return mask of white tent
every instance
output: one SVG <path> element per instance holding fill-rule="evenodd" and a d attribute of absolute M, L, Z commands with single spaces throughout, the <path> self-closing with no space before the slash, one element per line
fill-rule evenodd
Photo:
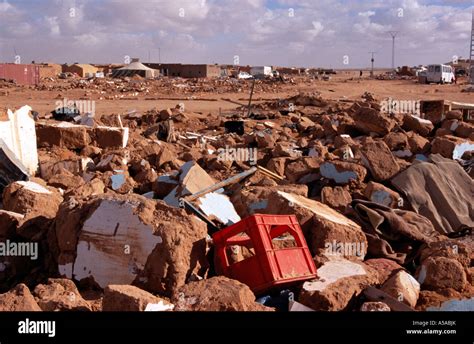
<path fill-rule="evenodd" d="M 149 78 L 153 78 L 159 75 L 159 71 L 148 67 L 140 63 L 138 59 L 132 59 L 132 61 L 129 65 L 116 69 L 112 73 L 112 77 L 118 77 L 139 75 L 143 77 Z"/>

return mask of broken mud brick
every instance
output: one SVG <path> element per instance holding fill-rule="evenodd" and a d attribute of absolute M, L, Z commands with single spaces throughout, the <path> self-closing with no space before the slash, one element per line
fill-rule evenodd
<path fill-rule="evenodd" d="M 91 307 L 88 302 L 83 299 L 76 286 L 73 281 L 66 279 L 48 279 L 47 284 L 40 284 L 36 286 L 33 292 L 35 299 L 42 310 L 51 312 L 54 311 L 92 311 Z"/>
<path fill-rule="evenodd" d="M 417 279 L 424 289 L 435 290 L 435 291 L 450 288 L 460 291 L 464 290 L 468 284 L 466 272 L 464 267 L 458 260 L 444 257 L 434 256 L 436 257 L 429 257 L 423 261 L 417 271 Z"/>
<path fill-rule="evenodd" d="M 155 201 L 136 195 L 101 195 L 80 203 L 76 201 L 63 203 L 60 209 L 55 228 L 59 250 L 59 272 L 67 277 L 80 281 L 84 279 L 93 279 L 102 289 L 111 284 L 135 284 L 147 290 L 168 295 L 185 283 L 190 274 L 202 274 L 207 266 L 206 256 L 206 243 L 207 225 L 195 217 L 187 215 L 184 210 L 168 206 L 161 201 Z M 111 236 L 106 242 L 101 239 L 105 235 Z"/>
<path fill-rule="evenodd" d="M 453 240 L 449 239 L 430 243 L 420 249 L 420 262 L 422 262 L 429 257 L 444 257 L 457 260 L 467 269 L 470 267 L 471 259 L 473 253 L 473 249 L 468 246 L 468 245 L 457 240 Z"/>
<path fill-rule="evenodd" d="M 77 125 L 65 122 L 58 124 L 39 124 L 36 129 L 37 133 L 39 147 L 48 147 L 57 146 L 72 149 L 80 150 L 87 146 L 93 142 L 100 148 L 125 148 L 128 142 L 129 130 L 128 128 L 105 127 L 101 126 L 93 128 L 92 127 Z"/>
<path fill-rule="evenodd" d="M 337 311 L 350 309 L 351 305 L 367 286 L 378 284 L 378 279 L 377 272 L 363 263 L 350 261 L 343 259 L 332 259 L 322 265 L 318 270 L 318 278 L 314 280 L 305 282 L 300 293 L 298 301 L 304 305 L 318 311 Z"/>
<path fill-rule="evenodd" d="M 83 126 L 79 126 L 64 122 L 57 124 L 37 124 L 36 130 L 39 147 L 49 147 L 56 146 L 71 149 L 82 149 L 91 143 L 91 139 L 88 133 L 88 127 Z"/>
<path fill-rule="evenodd" d="M 19 181 L 11 184 L 3 191 L 3 205 L 4 209 L 10 211 L 22 214 L 29 218 L 40 216 L 50 219 L 55 218 L 59 207 L 63 199 L 59 192 L 55 189 L 51 187 L 46 187 L 32 181 Z"/>
<path fill-rule="evenodd" d="M 284 176 L 286 167 L 289 163 L 295 160 L 295 158 L 283 157 L 280 157 L 276 158 L 271 158 L 268 162 L 266 168 L 275 173 L 281 176 Z"/>
<path fill-rule="evenodd" d="M 109 285 L 105 288 L 102 303 L 102 310 L 110 312 L 124 311 L 135 312 L 144 311 L 148 309 L 152 306 L 158 307 L 162 310 L 173 310 L 174 305 L 165 300 L 134 286 L 128 285 Z"/>
<path fill-rule="evenodd" d="M 379 275 L 379 283 L 382 284 L 400 270 L 404 270 L 404 268 L 393 260 L 385 258 L 372 258 L 364 261 L 364 263 L 377 271 Z"/>
<path fill-rule="evenodd" d="M 162 175 L 157 178 L 155 183 L 153 183 L 152 188 L 152 189 L 155 193 L 155 194 L 159 199 L 163 199 L 165 197 L 169 194 L 178 186 L 179 182 L 176 177 L 178 173 L 176 172 L 177 173 L 165 174 Z"/>
<path fill-rule="evenodd" d="M 163 142 L 151 141 L 146 141 L 146 144 L 142 146 L 135 149 L 135 153 L 143 159 L 147 160 L 153 167 L 157 169 L 161 168 L 165 164 L 174 161 L 177 159 L 176 153 L 169 144 Z"/>
<path fill-rule="evenodd" d="M 326 146 L 322 145 L 322 143 L 318 141 L 314 141 L 312 142 L 311 142 L 309 151 L 308 152 L 308 156 L 317 158 L 324 159 L 328 153 L 328 149 Z"/>
<path fill-rule="evenodd" d="M 315 126 L 315 123 L 308 118 L 304 116 L 301 116 L 298 121 L 297 123 L 297 127 L 300 132 L 303 132 L 309 129 L 310 128 Z"/>
<path fill-rule="evenodd" d="M 41 178 L 47 181 L 55 175 L 62 172 L 66 171 L 72 174 L 77 176 L 81 176 L 86 171 L 95 167 L 94 162 L 89 158 L 85 158 L 77 156 L 69 159 L 62 159 L 60 160 L 55 157 L 41 156 L 40 159 L 40 172 Z"/>
<path fill-rule="evenodd" d="M 455 135 L 456 135 L 463 138 L 469 138 L 474 132 L 474 125 L 470 123 L 464 122 L 458 122 L 458 124 L 455 129 L 454 131 Z"/>
<path fill-rule="evenodd" d="M 292 183 L 302 182 L 303 184 L 302 178 L 310 177 L 316 173 L 319 166 L 319 162 L 318 159 L 311 157 L 302 157 L 297 160 L 289 163 L 285 169 L 285 175 L 289 182 Z"/>
<path fill-rule="evenodd" d="M 64 169 L 59 171 L 51 177 L 48 181 L 48 185 L 52 186 L 56 188 L 60 188 L 66 191 L 75 188 L 82 186 L 85 182 L 83 178 L 79 176 L 73 174 L 67 170 Z"/>
<path fill-rule="evenodd" d="M 461 120 L 463 119 L 463 115 L 461 110 L 452 110 L 445 113 L 445 116 L 447 120 L 454 119 Z"/>
<path fill-rule="evenodd" d="M 385 303 L 383 302 L 364 302 L 361 307 L 360 310 L 360 311 L 365 312 L 378 312 L 391 311 L 390 307 Z"/>
<path fill-rule="evenodd" d="M 255 135 L 255 139 L 257 142 L 258 148 L 273 148 L 275 144 L 275 139 L 272 134 L 271 134 L 264 132 L 257 132 Z"/>
<path fill-rule="evenodd" d="M 362 260 L 365 256 L 367 248 L 367 241 L 364 233 L 359 225 L 344 216 L 326 205 L 299 195 L 291 194 L 282 191 L 278 191 L 269 195 L 268 206 L 264 213 L 273 214 L 295 214 L 301 226 L 304 233 L 310 249 L 313 254 L 320 256 L 343 256 L 349 259 Z"/>
<path fill-rule="evenodd" d="M 7 238 L 11 237 L 15 232 L 20 222 L 24 219 L 24 215 L 12 212 L 6 210 L 0 209 L 0 241 Z"/>
<path fill-rule="evenodd" d="M 457 159 L 461 158 L 463 154 L 467 151 L 474 150 L 474 141 L 472 141 L 449 135 L 447 135 L 440 137 L 436 137 L 431 143 L 431 153 L 435 154 L 439 154 L 446 158 L 453 159 Z"/>
<path fill-rule="evenodd" d="M 364 167 L 358 164 L 349 162 L 335 160 L 321 164 L 320 168 L 320 172 L 322 176 L 328 179 L 334 180 L 338 184 L 347 184 L 353 181 L 359 183 L 363 181 L 366 177 L 367 171 Z"/>
<path fill-rule="evenodd" d="M 76 188 L 70 189 L 66 195 L 66 196 L 70 196 L 85 197 L 94 196 L 102 194 L 105 192 L 106 187 L 103 181 L 98 178 L 95 178 L 90 181 Z"/>
<path fill-rule="evenodd" d="M 0 311 L 5 311 L 9 312 L 16 311 L 26 312 L 35 311 L 41 311 L 41 309 L 36 302 L 33 296 L 28 288 L 25 284 L 18 284 L 18 285 L 6 293 L 0 295 Z"/>
<path fill-rule="evenodd" d="M 429 120 L 428 119 L 424 119 L 414 115 L 406 114 L 404 118 L 403 126 L 403 130 L 404 129 L 408 131 L 413 131 L 421 135 L 426 137 L 427 136 L 431 133 L 434 128 L 434 127 L 433 123 Z"/>
<path fill-rule="evenodd" d="M 341 212 L 344 212 L 349 204 L 351 203 L 352 199 L 351 195 L 347 189 L 339 186 L 333 187 L 335 188 L 329 187 L 324 187 L 321 192 L 321 199 L 322 203 L 328 205 L 332 208 L 336 209 Z"/>
<path fill-rule="evenodd" d="M 379 135 L 385 135 L 392 131 L 395 126 L 395 122 L 387 116 L 383 115 L 377 110 L 372 108 L 364 107 L 360 107 L 357 111 L 353 116 L 355 123 L 356 128 L 366 134 L 375 133 Z"/>
<path fill-rule="evenodd" d="M 384 181 L 391 178 L 395 175 L 400 171 L 400 167 L 397 162 L 390 150 L 387 146 L 383 141 L 378 141 L 376 142 L 368 142 L 361 147 L 361 152 L 363 156 L 362 160 L 366 168 L 368 168 L 371 174 L 376 181 Z"/>
<path fill-rule="evenodd" d="M 273 309 L 263 306 L 255 301 L 255 296 L 247 285 L 225 277 L 219 276 L 204 280 L 189 283 L 179 288 L 173 296 L 172 301 L 175 305 L 175 311 L 273 311 Z"/>
<path fill-rule="evenodd" d="M 303 196 L 307 196 L 308 192 L 308 187 L 305 185 L 292 184 L 288 185 L 280 185 L 269 188 L 265 186 L 251 186 L 245 187 L 236 192 L 231 196 L 231 200 L 234 205 L 237 212 L 242 219 L 257 213 L 264 213 L 268 206 L 268 199 L 271 194 L 277 191 L 283 191 L 285 192 Z"/>
<path fill-rule="evenodd" d="M 413 132 L 409 132 L 408 134 L 407 132 L 409 146 L 410 150 L 413 154 L 418 154 L 428 152 L 431 146 L 429 140 Z"/>
<path fill-rule="evenodd" d="M 275 145 L 275 147 L 272 151 L 272 155 L 274 158 L 283 157 L 291 157 L 296 158 L 302 155 L 302 152 L 296 149 L 296 147 L 292 144 L 288 142 L 280 142 Z"/>
<path fill-rule="evenodd" d="M 416 306 L 420 291 L 420 285 L 416 279 L 405 271 L 399 271 L 394 275 L 387 280 L 383 285 L 381 289 L 383 291 L 395 298 L 399 301 L 404 303 L 412 307 Z"/>
<path fill-rule="evenodd" d="M 128 145 L 129 132 L 129 128 L 123 128 L 107 127 L 99 126 L 92 129 L 89 133 L 92 141 L 95 142 L 95 145 L 101 148 L 124 148 Z"/>
<path fill-rule="evenodd" d="M 408 141 L 407 134 L 400 132 L 391 132 L 384 137 L 384 141 L 387 145 L 391 151 L 402 150 L 406 149 L 408 146 Z"/>
<path fill-rule="evenodd" d="M 381 184 L 371 181 L 367 185 L 367 186 L 364 190 L 364 196 L 371 201 L 380 204 L 393 208 L 401 207 L 400 203 L 399 205 L 401 199 L 400 195 L 396 192 Z"/>

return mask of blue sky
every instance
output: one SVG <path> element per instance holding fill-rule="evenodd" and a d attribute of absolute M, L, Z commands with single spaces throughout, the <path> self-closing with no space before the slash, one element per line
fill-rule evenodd
<path fill-rule="evenodd" d="M 318 66 L 338 68 L 361 68 L 370 66 L 370 51 L 377 51 L 375 66 L 388 68 L 391 64 L 391 38 L 386 31 L 399 31 L 396 41 L 396 65 L 415 65 L 449 61 L 454 56 L 468 55 L 471 24 L 471 13 L 474 8 L 474 0 L 376 0 L 372 1 L 338 0 L 148 0 L 134 1 L 112 0 L 0 0 L 0 60 L 13 62 L 16 53 L 24 64 L 31 61 L 121 63 L 129 56 L 157 62 L 160 55 L 163 62 L 206 63 L 232 63 L 237 56 L 240 64 L 303 66 Z"/>

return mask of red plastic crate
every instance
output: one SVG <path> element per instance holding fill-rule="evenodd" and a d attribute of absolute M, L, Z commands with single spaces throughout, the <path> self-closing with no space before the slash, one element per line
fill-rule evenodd
<path fill-rule="evenodd" d="M 316 268 L 308 248 L 298 221 L 294 215 L 268 215 L 256 214 L 213 234 L 215 249 L 215 267 L 218 274 L 234 279 L 246 284 L 256 293 L 260 293 L 275 287 L 287 286 L 299 281 L 309 280 L 316 277 Z M 230 250 L 234 245 L 245 247 L 252 256 L 237 262 L 232 262 L 229 256 L 231 256 Z M 293 237 L 296 246 L 283 248 L 274 247 L 272 239 L 278 238 L 287 233 Z"/>

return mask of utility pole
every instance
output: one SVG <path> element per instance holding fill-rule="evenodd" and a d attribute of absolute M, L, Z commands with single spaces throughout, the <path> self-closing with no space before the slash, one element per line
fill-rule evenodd
<path fill-rule="evenodd" d="M 474 11 L 473 9 L 472 16 L 472 24 L 471 33 L 470 52 L 470 65 L 469 69 L 470 77 L 470 84 L 474 85 Z"/>
<path fill-rule="evenodd" d="M 373 78 L 374 76 L 374 55 L 377 53 L 375 52 L 368 52 L 370 53 L 372 57 L 371 58 L 371 68 L 370 77 Z"/>
<path fill-rule="evenodd" d="M 392 70 L 395 70 L 395 39 L 397 35 L 400 32 L 396 31 L 388 31 L 392 38 Z"/>

